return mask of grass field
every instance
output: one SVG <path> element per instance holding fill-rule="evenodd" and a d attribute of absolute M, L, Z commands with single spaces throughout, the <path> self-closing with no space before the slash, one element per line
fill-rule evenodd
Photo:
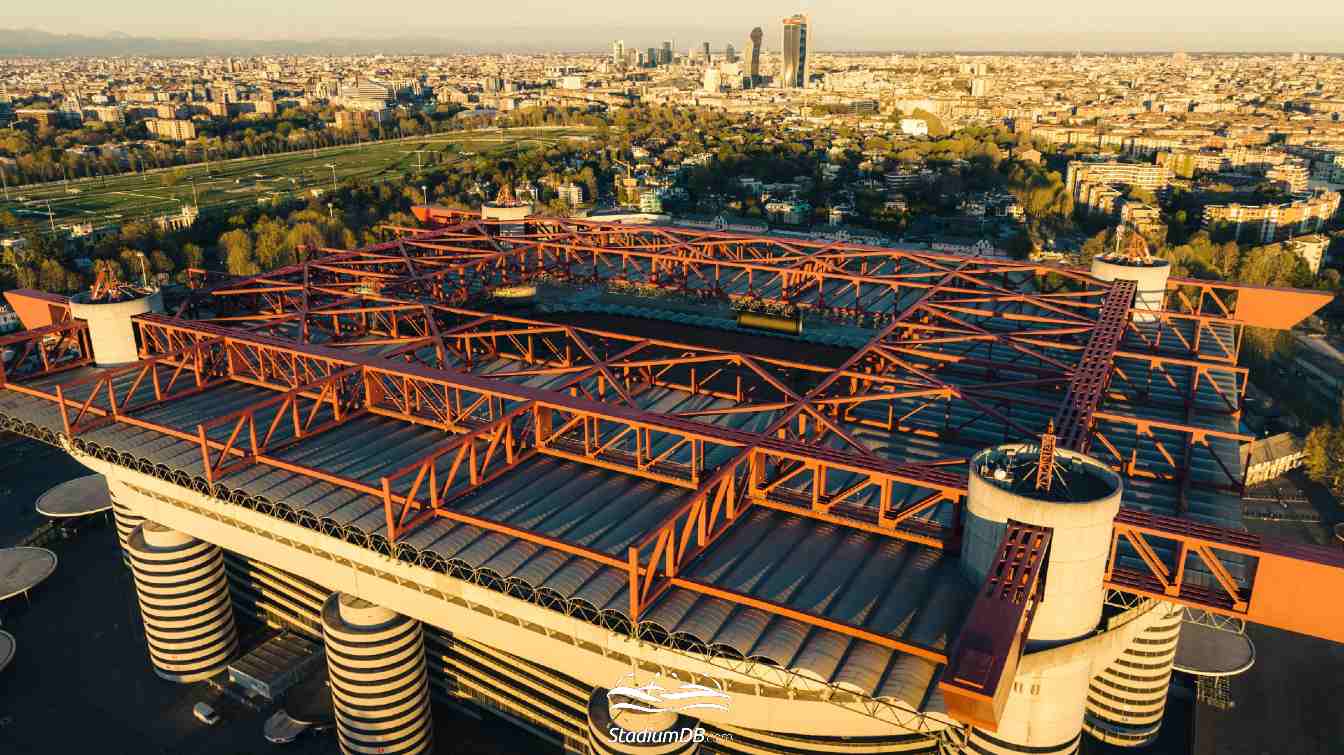
<path fill-rule="evenodd" d="M 503 155 L 528 145 L 550 144 L 583 132 L 581 127 L 557 129 L 521 129 L 455 132 L 415 138 L 337 147 L 184 166 L 170 172 L 181 175 L 176 185 L 164 186 L 163 176 L 170 171 L 159 171 L 9 189 L 9 200 L 0 199 L 0 211 L 9 211 L 21 222 L 21 231 L 88 222 L 97 226 L 174 213 L 184 204 L 196 203 L 203 213 L 223 211 L 292 197 L 315 188 L 330 190 L 334 179 L 338 184 L 350 180 L 413 179 L 421 169 L 427 172 L 463 159 L 463 153 Z"/>

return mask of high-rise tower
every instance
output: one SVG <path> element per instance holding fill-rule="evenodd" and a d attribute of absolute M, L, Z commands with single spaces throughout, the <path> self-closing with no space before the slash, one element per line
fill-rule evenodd
<path fill-rule="evenodd" d="M 763 31 L 761 27 L 755 27 L 750 33 L 747 48 L 749 60 L 749 74 L 751 82 L 753 86 L 759 82 L 760 74 L 760 59 L 761 45 L 763 38 Z"/>
<path fill-rule="evenodd" d="M 807 85 L 808 71 L 808 18 L 801 13 L 787 18 L 783 22 L 783 60 L 781 84 L 784 88 L 803 88 Z"/>

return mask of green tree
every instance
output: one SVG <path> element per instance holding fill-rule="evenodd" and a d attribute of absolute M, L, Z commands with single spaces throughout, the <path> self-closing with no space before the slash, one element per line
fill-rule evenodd
<path fill-rule="evenodd" d="M 37 277 L 37 286 L 44 291 L 61 293 L 67 291 L 66 284 L 66 274 L 64 269 L 57 261 L 50 259 L 44 259 L 39 265 Z"/>
<path fill-rule="evenodd" d="M 265 272 L 295 262 L 293 248 L 287 245 L 287 230 L 281 221 L 268 217 L 263 217 L 254 226 L 254 251 L 258 266 Z"/>
<path fill-rule="evenodd" d="M 937 138 L 947 136 L 948 130 L 939 117 L 921 108 L 916 108 L 911 115 L 912 118 L 923 120 L 927 124 L 929 137 Z"/>
<path fill-rule="evenodd" d="M 301 222 L 292 226 L 286 235 L 285 246 L 292 251 L 297 260 L 305 259 L 318 248 L 326 245 L 323 231 L 316 224 L 309 222 Z"/>
<path fill-rule="evenodd" d="M 261 272 L 254 250 L 251 235 L 245 230 L 237 229 L 222 234 L 219 239 L 219 244 L 224 253 L 226 268 L 232 275 L 254 275 Z"/>
<path fill-rule="evenodd" d="M 202 249 L 199 245 L 192 243 L 187 243 L 182 247 L 181 254 L 182 268 L 200 268 L 204 266 L 204 253 Z"/>
<path fill-rule="evenodd" d="M 1304 464 L 1308 477 L 1314 481 L 1329 488 L 1337 498 L 1344 497 L 1344 431 L 1339 426 L 1327 424 L 1316 427 L 1308 434 L 1304 447 Z"/>

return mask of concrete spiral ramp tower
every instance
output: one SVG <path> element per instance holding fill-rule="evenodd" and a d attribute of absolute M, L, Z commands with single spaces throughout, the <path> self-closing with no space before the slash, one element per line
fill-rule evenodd
<path fill-rule="evenodd" d="M 697 721 L 670 711 L 646 712 L 630 710 L 613 710 L 608 688 L 595 688 L 587 705 L 588 742 L 589 752 L 595 755 L 692 755 L 700 751 L 700 744 L 693 735 Z"/>
<path fill-rule="evenodd" d="M 1165 710 L 1176 651 L 1181 635 L 1184 613 L 1179 605 L 1163 602 L 1156 608 L 1161 618 L 1129 644 L 1116 660 L 1093 678 L 1088 689 L 1085 728 L 1094 738 L 1115 746 L 1128 747 L 1141 747 L 1153 742 L 1159 734 Z"/>
<path fill-rule="evenodd" d="M 422 628 L 419 622 L 345 593 L 334 593 L 324 604 L 321 617 L 340 748 L 346 754 L 408 755 L 433 751 L 433 732 Z"/>
<path fill-rule="evenodd" d="M 1045 588 L 1027 636 L 1027 646 L 996 732 L 971 728 L 965 752 L 994 755 L 1024 754 L 1051 755 L 1077 752 L 1084 724 L 1085 702 L 1096 654 L 1076 642 L 1088 638 L 1100 623 L 1105 595 L 1103 577 L 1110 550 L 1113 522 L 1118 511 L 1123 487 L 1117 475 L 1099 462 L 1073 451 L 1055 450 L 1051 465 L 1052 483 L 1043 487 L 1036 484 L 1041 465 L 1040 447 L 1033 444 L 1013 444 L 986 449 L 972 459 L 966 504 L 967 514 L 962 551 L 963 568 L 973 584 L 983 584 L 995 563 L 1009 520 L 1053 529 L 1053 537 L 1047 562 Z"/>
<path fill-rule="evenodd" d="M 108 487 L 112 510 L 119 543 L 121 547 L 123 561 L 130 567 L 129 541 L 132 534 L 145 520 L 143 516 L 139 515 L 122 501 L 120 496 L 126 496 L 124 492 L 119 493 L 119 485 L 112 481 Z"/>
<path fill-rule="evenodd" d="M 207 678 L 222 670 L 238 648 L 237 634 L 224 569 L 222 553 L 218 547 L 151 521 L 145 521 L 133 530 L 127 541 L 127 549 L 143 619 L 150 658 L 157 675 L 170 681 L 189 682 Z"/>

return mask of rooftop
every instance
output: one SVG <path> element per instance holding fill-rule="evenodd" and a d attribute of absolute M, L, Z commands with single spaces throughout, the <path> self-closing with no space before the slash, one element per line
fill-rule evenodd
<path fill-rule="evenodd" d="M 304 264 L 247 279 L 204 280 L 174 315 L 138 315 L 142 362 L 113 370 L 92 369 L 75 321 L 0 339 L 19 354 L 6 368 L 0 411 L 5 427 L 51 442 L 69 436 L 77 450 L 405 560 L 676 648 L 768 664 L 867 697 L 937 713 L 943 706 L 936 682 L 974 590 L 960 575 L 953 545 L 969 457 L 1004 442 L 1036 442 L 1052 422 L 1084 422 L 1071 437 L 1102 463 L 1125 471 L 1125 508 L 1240 529 L 1240 409 L 1247 373 L 1234 364 L 1242 326 L 1218 284 L 1188 281 L 1199 304 L 1133 324 L 1115 286 L 1074 270 L 1027 262 L 662 227 L 532 218 L 524 235 L 499 239 L 476 218 L 452 218 L 436 230 L 402 229 L 400 239 L 358 250 L 324 250 Z M 601 329 L 487 311 L 490 289 L 523 283 L 596 294 L 581 299 L 603 315 Z M 810 327 L 781 358 L 778 340 L 738 328 L 730 310 L 781 304 L 797 307 Z M 661 339 L 658 322 L 690 320 L 719 334 L 689 343 Z M 1096 332 L 1116 321 L 1107 364 L 1095 368 Z M 1076 412 L 1097 368 L 1107 380 L 1086 417 Z M 619 306 L 602 292 L 619 283 Z"/>

